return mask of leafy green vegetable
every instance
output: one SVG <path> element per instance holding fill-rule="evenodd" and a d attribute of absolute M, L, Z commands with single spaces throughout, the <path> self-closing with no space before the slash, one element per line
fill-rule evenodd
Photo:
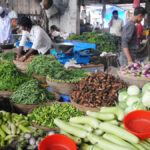
<path fill-rule="evenodd" d="M 47 74 L 56 73 L 54 72 L 60 69 L 58 68 L 63 68 L 63 65 L 57 60 L 55 58 L 42 55 L 40 55 L 36 57 L 29 65 L 27 71 L 27 73 L 32 74 L 43 76 L 46 76 Z"/>
<path fill-rule="evenodd" d="M 126 101 L 128 97 L 128 93 L 125 91 L 127 90 L 123 91 L 125 90 L 121 91 L 123 92 L 119 91 L 119 98 L 118 96 L 119 102 Z"/>
<path fill-rule="evenodd" d="M 11 98 L 11 102 L 19 104 L 27 104 L 25 105 L 40 104 L 50 102 L 55 99 L 55 96 L 49 92 L 44 88 L 40 85 L 38 81 L 34 79 L 33 79 L 29 81 L 28 81 L 20 86 L 17 91 L 14 92 Z"/>
<path fill-rule="evenodd" d="M 41 126 L 46 126 L 44 127 L 53 128 L 57 126 L 54 123 L 54 119 L 56 118 L 61 119 L 65 121 L 69 121 L 70 117 L 77 116 L 81 116 L 85 114 L 82 111 L 78 110 L 73 106 L 69 104 L 54 104 L 50 106 L 41 106 L 38 108 L 34 109 L 32 113 L 28 114 L 29 119 L 36 123 L 37 124 Z"/>
<path fill-rule="evenodd" d="M 129 96 L 138 96 L 140 94 L 140 90 L 136 85 L 132 85 L 128 87 L 127 92 Z"/>
<path fill-rule="evenodd" d="M 150 91 L 150 83 L 148 83 L 144 85 L 142 89 L 142 92 L 145 93 L 146 91 Z"/>
<path fill-rule="evenodd" d="M 52 57 L 42 56 L 44 55 L 38 55 L 29 65 L 27 71 L 30 74 L 34 74 L 36 75 L 47 76 L 47 74 L 50 81 L 61 82 L 68 82 L 75 83 L 82 79 L 83 78 L 89 75 L 90 75 L 90 73 L 84 70 L 66 70 L 62 64 L 59 61 Z"/>
<path fill-rule="evenodd" d="M 13 61 L 16 57 L 17 54 L 14 52 L 10 52 L 6 53 L 0 53 L 0 58 L 4 60 Z"/>
<path fill-rule="evenodd" d="M 14 91 L 22 84 L 27 81 L 31 79 L 31 77 L 30 77 L 26 74 L 23 73 L 18 70 L 14 64 L 7 62 L 0 62 L 0 90 L 9 91 Z"/>
<path fill-rule="evenodd" d="M 81 35 L 72 34 L 68 39 L 69 40 L 77 40 L 87 42 L 89 43 L 100 44 L 100 48 L 99 49 L 100 51 L 109 52 L 118 53 L 118 45 L 122 44 L 121 43 L 121 38 L 117 36 L 107 33 L 103 33 L 99 34 L 89 32 L 85 32 Z"/>
<path fill-rule="evenodd" d="M 57 72 L 54 72 L 50 74 L 48 74 L 48 79 L 51 81 L 57 82 L 72 83 L 76 83 L 82 79 L 83 78 L 91 74 L 85 70 L 76 69 L 72 70 L 61 69 Z"/>

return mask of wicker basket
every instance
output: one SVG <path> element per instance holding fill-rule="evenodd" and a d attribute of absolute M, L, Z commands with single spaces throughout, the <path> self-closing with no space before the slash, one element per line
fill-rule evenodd
<path fill-rule="evenodd" d="M 90 107 L 86 107 L 82 105 L 78 104 L 72 100 L 71 101 L 72 105 L 74 106 L 81 111 L 85 112 L 89 110 L 90 111 L 99 111 L 101 107 L 100 107 L 95 108 L 97 107 L 94 108 Z"/>
<path fill-rule="evenodd" d="M 32 110 L 40 106 L 41 105 L 30 105 L 18 104 L 12 103 L 13 107 L 19 112 L 25 114 L 27 114 Z"/>
<path fill-rule="evenodd" d="M 0 91 L 0 96 L 6 98 L 10 98 L 12 96 L 13 92 L 7 91 Z"/>
<path fill-rule="evenodd" d="M 21 69 L 21 72 L 26 72 L 27 68 L 28 68 L 29 62 L 22 62 L 14 60 L 13 61 L 13 62 L 20 71 Z"/>
<path fill-rule="evenodd" d="M 49 86 L 53 89 L 53 91 L 60 94 L 69 95 L 71 94 L 73 90 L 74 84 L 68 83 L 61 83 L 53 82 L 49 81 L 46 77 L 46 81 Z"/>
<path fill-rule="evenodd" d="M 40 76 L 32 74 L 32 78 L 33 77 L 38 80 L 41 84 L 46 84 L 46 76 Z"/>
<path fill-rule="evenodd" d="M 150 78 L 142 77 L 135 77 L 128 75 L 124 75 L 118 72 L 117 72 L 121 80 L 122 80 L 128 84 L 129 85 L 135 85 L 139 87 L 140 88 L 142 88 L 146 83 L 150 82 Z"/>

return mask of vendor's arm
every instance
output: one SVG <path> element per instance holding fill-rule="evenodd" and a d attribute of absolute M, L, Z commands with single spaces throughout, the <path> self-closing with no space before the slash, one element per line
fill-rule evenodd
<path fill-rule="evenodd" d="M 134 26 L 128 25 L 130 26 L 125 26 L 123 30 L 122 37 L 122 45 L 123 51 L 128 61 L 128 63 L 132 63 L 133 62 L 132 58 L 130 54 L 129 43 L 132 39 L 134 32 Z"/>
<path fill-rule="evenodd" d="M 19 61 L 23 61 L 33 53 L 34 49 L 30 48 L 32 49 L 29 49 L 27 53 L 23 56 L 18 59 Z"/>
<path fill-rule="evenodd" d="M 133 61 L 129 51 L 129 48 L 123 48 L 123 50 L 125 54 L 126 58 L 127 56 L 128 63 L 132 63 Z"/>
<path fill-rule="evenodd" d="M 19 59 L 21 56 L 21 54 L 25 45 L 27 38 L 27 34 L 29 34 L 25 31 L 23 31 L 21 40 L 19 46 L 19 51 L 18 51 L 16 60 L 20 60 Z"/>

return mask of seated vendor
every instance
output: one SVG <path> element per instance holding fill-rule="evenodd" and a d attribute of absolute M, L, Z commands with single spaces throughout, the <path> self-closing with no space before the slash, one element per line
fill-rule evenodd
<path fill-rule="evenodd" d="M 35 52 L 38 52 L 40 54 L 47 54 L 51 47 L 51 40 L 48 35 L 41 27 L 37 25 L 33 25 L 31 20 L 30 19 L 26 17 L 22 17 L 20 21 L 20 25 L 21 25 L 23 31 L 22 34 L 22 38 L 20 42 L 19 51 L 17 55 L 17 56 L 16 60 L 21 61 L 23 61 L 29 56 Z M 31 48 L 27 51 L 27 53 L 23 55 L 24 51 L 23 50 L 27 39 L 30 39 L 33 44 Z"/>
<path fill-rule="evenodd" d="M 57 27 L 58 26 L 52 25 L 50 28 L 51 33 L 50 34 L 51 40 L 55 43 L 59 43 L 64 42 L 64 38 L 62 37 L 62 33 L 60 31 Z"/>

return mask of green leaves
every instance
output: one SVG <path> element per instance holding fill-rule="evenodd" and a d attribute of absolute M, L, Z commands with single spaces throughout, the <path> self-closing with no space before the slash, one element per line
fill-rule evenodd
<path fill-rule="evenodd" d="M 74 34 L 69 37 L 68 40 L 78 40 L 90 43 L 99 44 L 100 44 L 100 46 L 99 50 L 101 51 L 108 52 L 117 53 L 118 51 L 118 46 L 121 45 L 121 38 L 117 36 L 109 34 L 110 33 L 104 33 L 98 34 L 89 32 L 85 32 L 81 35 L 76 35 Z"/>
<path fill-rule="evenodd" d="M 54 104 L 51 106 L 42 106 L 33 110 L 33 112 L 28 115 L 28 118 L 33 121 L 39 125 L 40 125 L 51 128 L 57 127 L 56 126 L 53 121 L 54 121 L 55 118 L 57 118 L 61 119 L 65 121 L 69 121 L 70 117 L 79 116 L 81 116 L 85 114 L 82 111 L 78 110 L 73 106 L 69 104 Z"/>
<path fill-rule="evenodd" d="M 5 62 L 0 62 L 0 90 L 9 91 L 15 91 L 18 87 L 19 86 L 23 83 L 31 79 L 31 77 L 30 77 L 26 74 L 23 73 L 18 70 L 14 64 L 7 62 L 3 63 Z"/>
<path fill-rule="evenodd" d="M 0 53 L 0 58 L 2 58 L 4 60 L 13 61 L 16 57 L 16 53 L 14 52 L 9 52 L 7 53 Z"/>
<path fill-rule="evenodd" d="M 14 92 L 11 98 L 11 100 L 13 103 L 29 105 L 36 104 L 40 104 L 50 102 L 54 100 L 55 100 L 55 96 L 49 92 L 44 88 L 40 85 L 38 81 L 34 79 L 30 80 L 20 86 L 17 91 Z"/>

